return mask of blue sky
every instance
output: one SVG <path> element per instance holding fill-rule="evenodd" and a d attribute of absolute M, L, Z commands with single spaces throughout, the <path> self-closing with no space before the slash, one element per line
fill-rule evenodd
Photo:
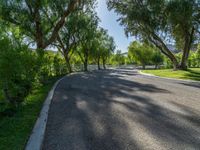
<path fill-rule="evenodd" d="M 123 52 L 127 52 L 127 48 L 130 43 L 131 42 L 133 38 L 127 38 L 124 33 L 124 29 L 122 25 L 121 27 L 119 24 L 119 22 L 117 22 L 118 17 L 117 14 L 112 11 L 108 11 L 106 3 L 106 0 L 97 0 L 98 2 L 98 6 L 97 11 L 98 15 L 101 20 L 100 25 L 100 27 L 104 27 L 103 28 L 108 30 L 109 35 L 113 37 L 117 46 L 117 49 L 121 50 Z"/>

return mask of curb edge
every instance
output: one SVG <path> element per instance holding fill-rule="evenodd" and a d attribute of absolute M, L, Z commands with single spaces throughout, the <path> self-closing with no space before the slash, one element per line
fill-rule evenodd
<path fill-rule="evenodd" d="M 48 118 L 48 114 L 52 99 L 53 99 L 54 94 L 55 90 L 59 84 L 66 76 L 64 76 L 55 83 L 52 88 L 49 92 L 48 95 L 45 100 L 43 104 L 42 108 L 38 117 L 33 128 L 29 138 L 28 141 L 25 146 L 25 150 L 40 150 L 42 147 L 43 142 L 45 134 L 46 127 Z"/>

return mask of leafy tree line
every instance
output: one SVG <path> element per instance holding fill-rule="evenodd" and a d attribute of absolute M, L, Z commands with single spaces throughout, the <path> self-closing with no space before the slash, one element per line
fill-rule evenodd
<path fill-rule="evenodd" d="M 109 57 L 113 52 L 115 48 L 115 46 L 114 39 L 108 35 L 107 31 L 102 28 L 98 27 L 99 19 L 95 11 L 94 12 L 95 6 L 94 0 L 92 4 L 87 6 L 87 9 L 84 9 L 78 10 L 71 15 L 70 16 L 66 22 L 66 23 L 59 34 L 57 41 L 53 43 L 63 55 L 66 61 L 67 66 L 68 70 L 70 73 L 73 71 L 71 66 L 74 62 L 71 59 L 74 57 L 79 57 L 80 62 L 82 63 L 84 67 L 84 71 L 88 71 L 88 64 L 93 62 L 97 64 L 98 64 L 98 69 L 100 69 L 100 64 L 103 64 L 104 69 L 106 64 Z"/>
<path fill-rule="evenodd" d="M 126 63 L 126 61 L 127 57 L 122 54 L 121 50 L 117 50 L 116 53 L 111 55 L 109 62 L 110 65 L 115 66 L 125 65 Z"/>
<path fill-rule="evenodd" d="M 0 89 L 2 92 L 4 99 L 12 106 L 18 106 L 31 91 L 33 87 L 39 84 L 46 84 L 49 77 L 62 75 L 67 73 L 64 60 L 60 55 L 52 52 L 45 51 L 42 57 L 34 51 L 30 50 L 27 45 L 20 44 L 15 42 L 15 40 L 5 37 L 0 40 Z"/>
<path fill-rule="evenodd" d="M 197 51 L 191 53 L 189 57 L 188 64 L 189 67 L 200 67 L 200 46 L 199 44 Z"/>
<path fill-rule="evenodd" d="M 132 42 L 129 47 L 128 50 L 128 57 L 131 61 L 136 63 L 140 65 L 142 65 L 143 69 L 145 69 L 145 66 L 148 65 L 155 65 L 156 70 L 160 64 L 161 65 L 162 65 L 164 60 L 164 58 L 160 51 L 157 48 L 144 43 L 145 44 L 143 44 L 136 42 Z"/>
<path fill-rule="evenodd" d="M 101 69 L 101 64 L 105 70 L 109 58 L 114 51 L 115 47 L 114 39 L 108 35 L 107 31 L 98 26 L 100 20 L 99 19 L 95 11 L 96 5 L 96 1 L 92 0 L 61 0 L 57 1 L 49 0 L 34 0 L 36 1 L 28 0 L 10 0 L 6 1 L 0 1 L 0 24 L 1 28 L 0 33 L 0 89 L 3 96 L 6 101 L 13 106 L 16 106 L 21 103 L 35 85 L 40 84 L 45 84 L 49 77 L 73 72 L 73 68 L 72 65 L 83 64 L 84 68 L 84 72 L 88 70 L 88 64 L 97 64 L 99 69 Z M 58 49 L 59 53 L 47 52 L 49 48 Z"/>
<path fill-rule="evenodd" d="M 200 5 L 200 1 L 196 0 L 154 0 L 156 1 L 148 0 L 112 0 L 108 0 L 108 5 L 109 9 L 113 9 L 120 17 L 119 18 L 120 23 L 124 26 L 126 34 L 136 36 L 142 41 L 148 42 L 152 44 L 156 47 L 172 62 L 174 70 L 178 69 L 182 69 L 186 70 L 188 66 L 188 60 L 191 48 L 192 48 L 194 43 L 197 43 L 199 40 L 200 11 L 199 13 Z M 170 43 L 175 43 L 176 47 L 182 50 L 182 56 L 180 60 L 171 52 L 168 46 L 166 46 Z"/>
<path fill-rule="evenodd" d="M 130 43 L 129 47 L 128 48 L 128 55 L 126 56 L 122 55 L 120 51 L 119 51 L 114 55 L 112 55 L 111 59 L 110 64 L 115 65 L 122 65 L 126 64 L 135 65 L 141 65 L 145 70 L 146 65 L 155 65 L 155 69 L 159 68 L 159 66 L 161 66 L 165 68 L 172 68 L 173 66 L 173 64 L 168 57 L 167 57 L 160 52 L 158 48 L 152 45 L 150 45 L 147 43 L 142 43 L 134 41 L 135 42 Z M 199 44 L 196 49 L 192 50 L 188 58 L 188 67 L 192 68 L 196 67 L 200 67 L 200 44 Z M 177 53 L 174 53 L 174 55 L 176 58 L 176 59 L 180 61 L 182 57 L 183 53 L 181 52 Z"/>

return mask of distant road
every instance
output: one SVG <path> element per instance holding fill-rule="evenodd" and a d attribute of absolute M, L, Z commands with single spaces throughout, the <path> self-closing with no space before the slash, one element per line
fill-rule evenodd
<path fill-rule="evenodd" d="M 131 69 L 115 69 L 104 71 L 95 71 L 91 73 L 79 73 L 66 77 L 59 85 L 56 90 L 51 106 L 43 148 L 43 150 L 170 150 L 200 150 L 200 84 L 181 81 L 177 81 L 152 77 L 141 75 Z"/>

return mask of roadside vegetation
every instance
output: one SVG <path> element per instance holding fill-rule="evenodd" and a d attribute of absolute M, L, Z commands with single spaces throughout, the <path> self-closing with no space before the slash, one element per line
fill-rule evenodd
<path fill-rule="evenodd" d="M 175 72 L 171 69 L 167 69 L 153 70 L 142 70 L 142 72 L 158 76 L 163 77 L 171 78 L 180 79 L 193 80 L 200 81 L 200 68 L 191 68 L 186 71 L 182 70 L 180 70 Z"/>
<path fill-rule="evenodd" d="M 147 65 L 155 66 L 155 69 L 164 68 L 173 68 L 173 63 L 164 55 L 155 47 L 151 45 L 146 44 L 142 44 L 138 42 L 134 42 L 132 43 L 131 43 L 128 49 L 128 56 L 124 59 L 127 59 L 128 64 L 132 64 L 141 65 L 144 70 Z M 200 44 L 199 44 L 191 51 L 189 56 L 187 66 L 190 68 L 199 68 L 200 66 Z M 179 61 L 182 57 L 182 52 L 179 51 L 179 52 L 174 53 L 174 55 Z"/>
<path fill-rule="evenodd" d="M 124 26 L 126 34 L 137 37 L 138 42 L 132 42 L 128 49 L 128 53 L 124 54 L 120 49 L 115 52 L 116 46 L 113 37 L 108 34 L 108 31 L 99 26 L 100 20 L 96 12 L 97 0 L 59 0 L 59 2 L 52 0 L 38 0 L 34 1 L 26 0 L 16 0 L 8 1 L 0 1 L 0 118 L 0 149 L 20 149 L 24 146 L 36 119 L 47 92 L 55 79 L 59 77 L 75 71 L 88 71 L 88 65 L 97 65 L 96 69 L 106 69 L 107 65 L 119 66 L 120 65 L 137 65 L 142 66 L 144 70 L 147 65 L 154 65 L 156 69 L 163 68 L 172 68 L 175 70 L 186 70 L 191 67 L 200 67 L 200 56 L 199 35 L 200 15 L 199 10 L 200 2 L 195 0 L 176 0 L 168 1 L 164 0 L 154 1 L 150 0 L 134 1 L 123 1 L 107 0 L 108 8 L 118 13 L 120 24 Z M 195 74 L 194 79 L 198 78 L 198 70 L 193 70 L 174 72 L 170 74 L 188 74 L 188 76 Z M 179 51 L 175 54 L 168 46 L 170 43 L 174 43 L 174 47 Z"/>
<path fill-rule="evenodd" d="M 53 78 L 49 78 L 45 85 L 38 85 L 33 88 L 31 93 L 24 99 L 23 103 L 16 108 L 10 109 L 8 110 L 6 104 L 1 102 L 0 107 L 0 149 L 5 150 L 19 150 L 24 149 L 24 147 L 31 132 L 34 124 L 38 116 L 45 98 L 55 82 L 58 78 L 59 77 L 55 77 Z"/>
<path fill-rule="evenodd" d="M 46 96 L 54 82 L 60 77 L 75 71 L 88 71 L 88 65 L 97 65 L 97 69 L 105 69 L 110 57 L 114 54 L 115 44 L 113 37 L 109 36 L 107 31 L 99 26 L 99 19 L 95 10 L 96 5 L 96 1 L 90 0 L 83 1 L 75 0 L 60 0 L 58 3 L 52 0 L 46 1 L 17 1 L 1 1 L 0 4 L 0 149 L 23 149 L 27 141 Z"/>
<path fill-rule="evenodd" d="M 158 49 L 164 55 L 169 59 L 173 66 L 174 70 L 180 69 L 181 70 L 187 70 L 188 66 L 188 61 L 191 50 L 195 44 L 199 42 L 199 37 L 200 15 L 199 10 L 200 2 L 196 0 L 169 0 L 171 1 L 163 0 L 159 0 L 151 1 L 153 0 L 130 1 L 122 1 L 108 0 L 108 6 L 110 10 L 114 10 L 118 14 L 119 18 L 119 22 L 125 27 L 125 31 L 127 35 L 135 36 L 143 43 L 147 44 L 152 45 Z M 174 43 L 175 48 L 181 51 L 182 55 L 179 60 L 172 51 L 168 45 Z"/>
<path fill-rule="evenodd" d="M 158 51 L 159 50 L 155 47 L 143 44 L 143 45 L 137 42 L 134 42 L 130 44 L 128 52 L 128 56 L 127 58 L 129 61 L 129 63 L 135 64 L 140 66 L 141 64 L 143 70 L 142 71 L 142 72 L 152 74 L 158 76 L 172 78 L 183 79 L 196 80 L 200 81 L 200 44 L 194 49 L 190 53 L 188 60 L 187 66 L 190 67 L 186 70 L 177 70 L 175 71 L 171 68 L 173 68 L 173 64 L 168 58 Z M 177 59 L 180 60 L 182 56 L 182 52 L 177 52 L 179 53 L 174 54 Z M 152 66 L 146 70 L 145 71 L 146 66 Z"/>

